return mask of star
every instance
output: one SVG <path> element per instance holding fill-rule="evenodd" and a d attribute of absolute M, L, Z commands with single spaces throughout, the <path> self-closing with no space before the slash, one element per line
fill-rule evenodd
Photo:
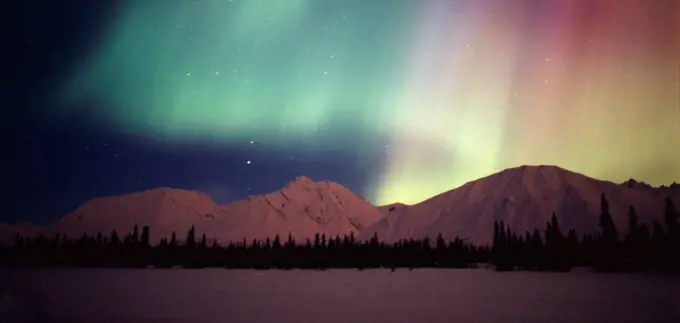
<path fill-rule="evenodd" d="M 253 140 L 249 141 L 249 144 L 254 144 L 255 142 L 256 141 Z"/>
<path fill-rule="evenodd" d="M 186 73 L 186 76 L 191 76 L 191 73 Z"/>
<path fill-rule="evenodd" d="M 219 75 L 219 71 L 217 71 L 216 70 L 215 75 Z"/>
<path fill-rule="evenodd" d="M 247 163 L 245 164 L 251 164 L 251 161 L 249 160 L 245 162 Z"/>

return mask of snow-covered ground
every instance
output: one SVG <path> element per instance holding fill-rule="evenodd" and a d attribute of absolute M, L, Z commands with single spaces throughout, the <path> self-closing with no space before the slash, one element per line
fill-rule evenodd
<path fill-rule="evenodd" d="M 268 271 L 208 269 L 204 270 L 63 269 L 51 270 L 6 270 L 0 270 L 0 317 L 2 322 L 170 322 L 175 323 L 198 322 L 269 322 L 284 323 L 321 322 L 326 323 L 399 322 L 523 322 L 580 322 L 680 322 L 680 276 L 610 275 L 588 273 L 496 273 L 486 270 L 398 270 L 392 274 L 389 270 Z"/>

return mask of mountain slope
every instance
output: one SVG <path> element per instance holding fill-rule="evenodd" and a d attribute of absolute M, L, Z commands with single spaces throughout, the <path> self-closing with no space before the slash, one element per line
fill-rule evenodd
<path fill-rule="evenodd" d="M 399 212 L 408 207 L 408 205 L 401 203 L 394 203 L 386 205 L 377 207 L 378 210 L 385 215 L 388 215 L 395 212 Z"/>
<path fill-rule="evenodd" d="M 44 229 L 45 233 L 50 235 L 57 232 L 77 238 L 83 234 L 94 235 L 100 232 L 107 236 L 115 229 L 121 239 L 137 225 L 140 233 L 143 226 L 150 226 L 150 243 L 155 244 L 163 237 L 170 237 L 174 231 L 179 241 L 183 241 L 189 228 L 195 226 L 197 238 L 205 232 L 207 239 L 222 242 L 272 238 L 278 234 L 285 240 L 290 232 L 299 242 L 308 238 L 313 239 L 316 233 L 332 236 L 353 233 L 357 235 L 362 230 L 383 218 L 383 214 L 365 200 L 339 184 L 327 181 L 317 183 L 306 177 L 298 177 L 280 190 L 260 196 L 252 196 L 243 200 L 224 205 L 217 205 L 205 193 L 171 188 L 159 188 L 118 196 L 98 198 L 88 201 L 58 221 L 53 227 Z M 17 232 L 30 232 L 11 225 L 0 226 L 0 243 L 9 244 Z"/>
<path fill-rule="evenodd" d="M 57 232 L 77 237 L 85 233 L 92 235 L 101 232 L 107 236 L 115 229 L 120 237 L 132 230 L 133 226 L 137 224 L 140 233 L 143 226 L 150 226 L 150 240 L 153 244 L 163 237 L 170 237 L 174 230 L 178 239 L 183 240 L 188 229 L 193 225 L 197 225 L 197 231 L 212 226 L 222 209 L 205 194 L 200 192 L 168 188 L 157 188 L 149 190 L 119 196 L 96 198 L 86 202 L 74 211 L 68 214 L 58 221 L 51 231 Z"/>
<path fill-rule="evenodd" d="M 315 182 L 304 176 L 295 179 L 280 190 L 260 196 L 255 196 L 223 206 L 223 215 L 216 230 L 210 231 L 211 235 L 222 241 L 272 237 L 278 234 L 283 239 L 287 238 L 289 233 L 298 240 L 312 238 L 317 232 L 328 236 L 343 235 L 352 232 L 356 233 L 382 219 L 383 215 L 370 204 L 344 187 L 334 182 Z"/>
<path fill-rule="evenodd" d="M 523 166 L 506 170 L 475 181 L 469 182 L 458 188 L 438 195 L 420 203 L 403 208 L 362 232 L 359 238 L 366 239 L 377 233 L 381 240 L 391 241 L 428 236 L 433 238 L 440 233 L 449 240 L 458 236 L 474 243 L 487 244 L 491 242 L 494 220 L 504 220 L 514 231 L 521 232 L 538 228 L 542 231 L 554 211 L 564 231 L 574 227 L 580 234 L 597 230 L 601 194 L 605 193 L 610 205 L 610 212 L 618 228 L 626 230 L 628 209 L 632 204 L 643 222 L 649 222 L 652 218 L 660 219 L 663 211 L 663 199 L 671 193 L 676 204 L 680 201 L 680 190 L 669 188 L 655 188 L 638 185 L 617 184 L 598 180 L 554 166 Z"/>

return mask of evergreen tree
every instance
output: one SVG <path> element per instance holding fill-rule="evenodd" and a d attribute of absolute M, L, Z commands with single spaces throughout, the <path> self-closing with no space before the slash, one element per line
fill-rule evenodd
<path fill-rule="evenodd" d="M 553 213 L 546 226 L 545 237 L 546 243 L 548 267 L 552 270 L 564 271 L 570 269 L 566 262 L 564 246 L 564 238 L 561 232 L 557 218 L 555 213 Z"/>
<path fill-rule="evenodd" d="M 665 197 L 664 219 L 669 237 L 673 239 L 678 237 L 680 224 L 678 221 L 680 219 L 680 215 L 673 202 L 670 196 Z"/>
<path fill-rule="evenodd" d="M 640 231 L 640 226 L 639 221 L 634 208 L 635 207 L 631 206 L 629 207 L 628 218 L 628 232 L 625 237 L 624 240 L 626 240 L 634 243 Z"/>
<path fill-rule="evenodd" d="M 286 244 L 289 246 L 293 246 L 295 243 L 295 242 L 292 236 L 292 234 L 289 230 L 288 237 Z"/>
<path fill-rule="evenodd" d="M 316 233 L 314 237 L 314 248 L 318 250 L 319 249 L 320 249 L 321 242 L 319 233 Z"/>
<path fill-rule="evenodd" d="M 102 231 L 98 232 L 95 239 L 96 243 L 98 246 L 102 246 L 103 244 L 104 239 L 102 233 L 100 232 Z M 57 235 L 57 242 L 58 240 L 58 233 Z"/>
<path fill-rule="evenodd" d="M 597 235 L 585 234 L 580 242 L 576 231 L 571 228 L 565 238 L 555 214 L 547 221 L 544 240 L 538 228 L 519 234 L 512 231 L 507 223 L 494 221 L 493 246 L 475 246 L 458 237 L 451 241 L 446 241 L 441 233 L 431 246 L 429 238 L 401 240 L 391 244 L 381 242 L 376 234 L 368 241 L 355 241 L 353 232 L 343 236 L 328 237 L 321 232 L 313 236 L 314 244 L 308 239 L 299 247 L 289 233 L 287 242 L 283 246 L 278 235 L 263 242 L 253 239 L 252 245 L 247 245 L 245 239 L 240 242 L 230 242 L 224 247 L 213 241 L 211 249 L 207 247 L 206 235 L 202 234 L 197 249 L 194 226 L 187 233 L 186 248 L 176 248 L 177 242 L 174 231 L 169 242 L 165 236 L 156 247 L 149 244 L 149 227 L 143 226 L 140 239 L 136 227 L 126 234 L 122 246 L 116 231 L 112 231 L 109 239 L 100 233 L 93 236 L 85 234 L 75 240 L 67 235 L 24 237 L 17 235 L 11 247 L 0 248 L 0 265 L 41 267 L 59 265 L 83 267 L 141 267 L 151 265 L 166 267 L 177 265 L 188 267 L 222 266 L 228 268 L 282 269 L 299 268 L 319 269 L 330 268 L 389 268 L 448 267 L 465 267 L 476 262 L 492 262 L 498 270 L 566 270 L 575 265 L 594 265 L 601 270 L 647 271 L 651 270 L 680 271 L 679 265 L 675 264 L 679 229 L 677 210 L 669 199 L 665 199 L 664 222 L 654 222 L 652 235 L 644 224 L 640 224 L 634 208 L 628 209 L 628 231 L 620 244 L 616 227 L 609 212 L 609 205 L 603 193 L 601 200 L 600 231 Z"/>
<path fill-rule="evenodd" d="M 188 231 L 185 243 L 185 246 L 189 248 L 193 248 L 194 247 L 196 243 L 195 240 L 195 227 L 192 225 L 189 231 Z"/>
<path fill-rule="evenodd" d="M 177 241 L 175 232 L 173 230 L 171 237 L 171 239 L 168 246 L 172 248 L 177 246 Z"/>
<path fill-rule="evenodd" d="M 666 225 L 667 236 L 664 242 L 663 252 L 664 266 L 664 270 L 680 270 L 680 260 L 678 260 L 680 255 L 680 222 L 679 224 L 680 215 L 673 202 L 670 196 L 665 197 L 664 214 L 664 221 Z"/>
<path fill-rule="evenodd" d="M 201 238 L 200 247 L 205 249 L 206 247 L 207 249 L 207 241 L 205 233 L 203 233 Z"/>
<path fill-rule="evenodd" d="M 618 233 L 615 225 L 611 216 L 609 212 L 609 206 L 608 202 L 604 193 L 601 196 L 601 211 L 599 219 L 599 225 L 602 231 L 602 238 L 605 243 L 610 244 L 615 244 L 618 240 Z"/>
<path fill-rule="evenodd" d="M 273 249 L 277 249 L 278 250 L 281 246 L 280 238 L 278 234 L 276 234 L 274 238 L 273 243 L 272 245 Z"/>
<path fill-rule="evenodd" d="M 130 238 L 130 243 L 133 245 L 137 245 L 139 241 L 138 227 L 135 223 L 133 230 L 133 232 Z"/>
<path fill-rule="evenodd" d="M 149 240 L 150 236 L 149 227 L 147 226 L 143 226 L 142 230 L 141 239 L 141 245 L 144 247 L 149 247 L 150 245 Z"/>
<path fill-rule="evenodd" d="M 117 234 L 116 230 L 112 230 L 110 237 L 110 244 L 114 246 L 118 244 L 120 242 L 118 234 Z"/>
<path fill-rule="evenodd" d="M 618 242 L 618 232 L 609 211 L 609 205 L 604 193 L 601 196 L 601 211 L 599 219 L 599 224 L 601 231 L 599 242 L 599 253 L 598 257 L 599 263 L 599 269 L 603 271 L 615 271 L 619 265 Z"/>

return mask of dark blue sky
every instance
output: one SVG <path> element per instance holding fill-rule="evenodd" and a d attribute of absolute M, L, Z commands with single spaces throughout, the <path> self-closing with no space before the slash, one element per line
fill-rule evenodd
<path fill-rule="evenodd" d="M 106 30 L 113 27 L 112 15 L 125 1 L 27 1 L 10 1 L 4 15 L 10 15 L 8 75 L 2 90 L 5 101 L 2 120 L 3 159 L 5 178 L 2 195 L 10 203 L 1 203 L 0 220 L 12 223 L 26 221 L 41 224 L 51 223 L 89 198 L 125 193 L 161 186 L 201 190 L 208 193 L 218 202 L 232 201 L 253 194 L 260 194 L 278 189 L 296 176 L 306 175 L 319 180 L 336 180 L 361 194 L 372 173 L 370 165 L 358 165 L 351 149 L 337 149 L 324 152 L 313 147 L 262 140 L 252 143 L 162 143 L 118 131 L 115 127 L 82 114 L 61 120 L 57 123 L 44 121 L 45 112 L 52 108 L 54 90 L 72 70 L 88 57 Z M 103 102 L 87 102 L 93 106 Z M 347 147 L 353 143 L 345 141 Z"/>

